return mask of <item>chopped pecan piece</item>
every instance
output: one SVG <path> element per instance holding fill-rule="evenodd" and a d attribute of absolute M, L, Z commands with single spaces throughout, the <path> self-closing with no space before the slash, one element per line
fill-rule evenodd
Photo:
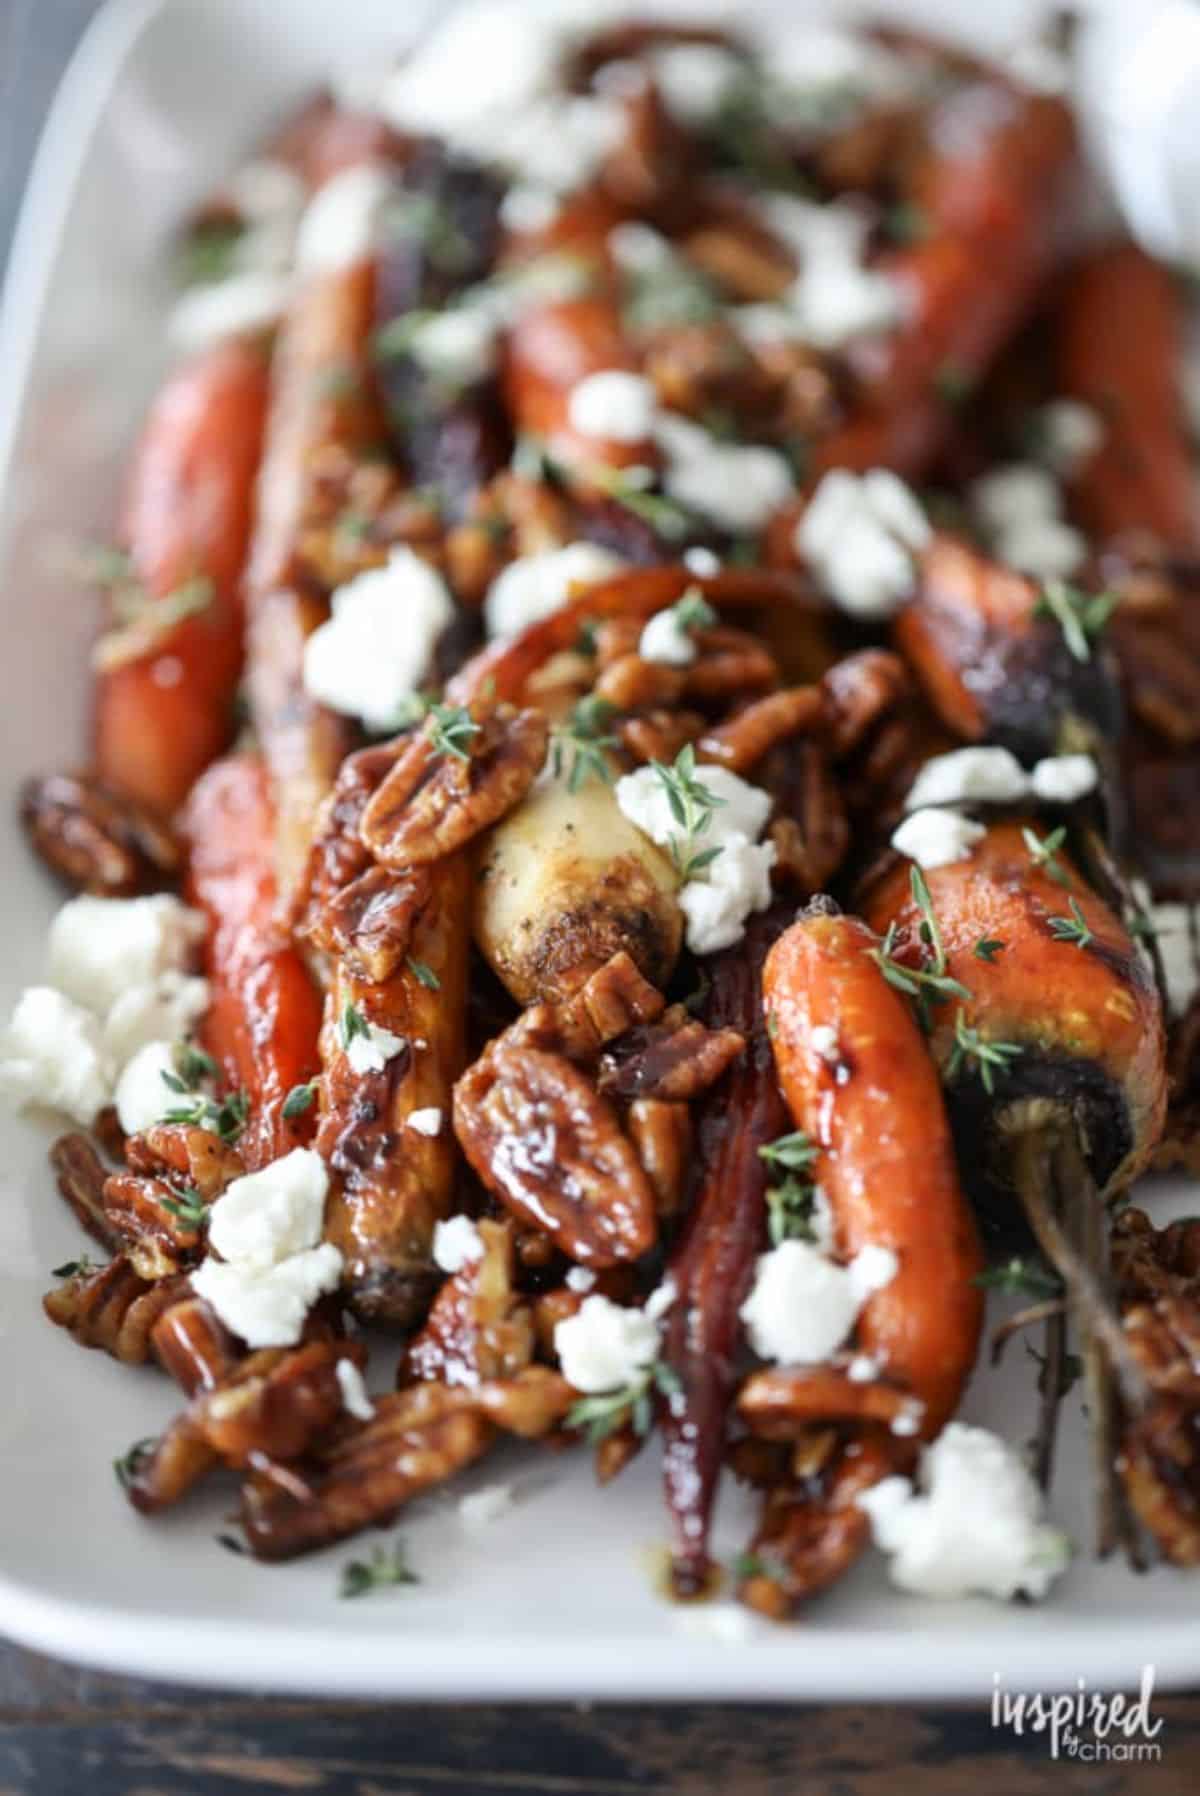
<path fill-rule="evenodd" d="M 545 762 L 549 726 L 543 712 L 503 705 L 475 720 L 476 727 L 458 752 L 438 752 L 428 725 L 405 744 L 395 764 L 366 805 L 360 827 L 361 840 L 383 864 L 403 869 L 443 858 L 468 842 L 520 803 Z"/>
<path fill-rule="evenodd" d="M 635 1026 L 654 1022 L 664 1009 L 665 1000 L 655 986 L 645 979 L 630 955 L 621 950 L 589 977 L 577 993 L 554 1008 L 556 1024 L 565 1052 L 573 1058 L 588 1059 L 604 1045 Z"/>
<path fill-rule="evenodd" d="M 125 1364 L 144 1364 L 151 1356 L 151 1333 L 160 1316 L 187 1293 L 187 1281 L 183 1278 L 168 1278 L 152 1283 L 140 1278 L 125 1255 L 120 1254 L 99 1271 L 79 1274 L 43 1297 L 43 1309 L 51 1321 L 65 1328 L 85 1347 L 102 1349 Z"/>
<path fill-rule="evenodd" d="M 213 1389 L 232 1372 L 243 1351 L 235 1338 L 205 1301 L 195 1296 L 187 1296 L 167 1310 L 157 1319 L 151 1332 L 151 1345 L 154 1354 L 167 1373 L 174 1378 L 189 1397 L 200 1391 Z"/>
<path fill-rule="evenodd" d="M 778 691 L 748 704 L 722 723 L 705 732 L 696 744 L 699 761 L 719 764 L 741 774 L 756 766 L 771 748 L 793 736 L 817 728 L 824 718 L 824 703 L 820 688 L 813 686 L 801 686 Z"/>
<path fill-rule="evenodd" d="M 193 1124 L 161 1123 L 126 1141 L 126 1161 L 131 1172 L 152 1177 L 166 1175 L 183 1179 L 195 1189 L 201 1201 L 207 1204 L 223 1193 L 229 1184 L 244 1174 L 245 1167 L 240 1154 L 212 1131 Z"/>
<path fill-rule="evenodd" d="M 622 1044 L 620 1055 L 604 1056 L 597 1085 L 602 1093 L 628 1099 L 648 1097 L 684 1103 L 711 1087 L 746 1046 L 742 1034 L 731 1028 L 711 1030 L 695 1019 L 676 1025 L 665 1022 L 636 1032 Z"/>
<path fill-rule="evenodd" d="M 635 651 L 613 661 L 600 672 L 593 688 L 596 698 L 614 707 L 617 711 L 626 712 L 659 706 L 672 706 L 682 694 L 685 684 L 683 672 L 671 666 L 642 659 Z"/>
<path fill-rule="evenodd" d="M 510 1377 L 531 1363 L 534 1341 L 532 1315 L 513 1288 L 513 1224 L 483 1220 L 478 1226 L 485 1250 L 482 1258 L 469 1262 L 443 1286 L 433 1304 L 425 1324 L 410 1346 L 403 1371 L 408 1377 L 451 1385 L 476 1386 L 485 1381 Z"/>
<path fill-rule="evenodd" d="M 109 791 L 92 775 L 61 773 L 30 779 L 22 789 L 19 814 L 35 851 L 51 870 L 76 889 L 101 896 L 126 897 L 159 889 L 177 876 L 181 859 L 178 842 L 168 826 L 132 802 Z"/>
<path fill-rule="evenodd" d="M 369 868 L 328 901 L 306 932 L 314 945 L 335 957 L 344 958 L 355 975 L 376 984 L 385 981 L 399 968 L 409 950 L 418 920 L 433 897 L 433 881 L 428 868 L 417 868 L 403 874 L 378 865 Z"/>
<path fill-rule="evenodd" d="M 493 1045 L 459 1081 L 454 1094 L 454 1127 L 465 1154 L 480 1179 L 519 1217 L 543 1227 L 564 1251 L 584 1265 L 603 1266 L 638 1258 L 654 1244 L 657 1229 L 654 1193 L 611 1104 L 598 1093 L 587 1077 L 565 1057 L 534 1048 Z"/>
<path fill-rule="evenodd" d="M 389 743 L 371 746 L 343 759 L 332 791 L 324 801 L 313 832 L 313 839 L 296 897 L 296 927 L 301 934 L 315 938 L 327 905 L 372 866 L 372 856 L 361 840 L 359 829 L 365 805 L 394 765 L 404 745 L 404 737 Z"/>
<path fill-rule="evenodd" d="M 639 763 L 655 760 L 668 764 L 674 761 L 681 749 L 698 738 L 704 729 L 705 720 L 698 711 L 653 709 L 642 714 L 620 720 L 614 727 L 623 748 Z"/>
<path fill-rule="evenodd" d="M 777 783 L 777 813 L 768 826 L 767 836 L 776 848 L 775 874 L 777 881 L 786 881 L 806 896 L 825 890 L 845 858 L 850 844 L 850 830 L 839 787 L 828 765 L 823 747 L 817 740 L 791 744 L 777 751 L 787 762 Z"/>
<path fill-rule="evenodd" d="M 696 633 L 696 641 L 701 653 L 697 660 L 684 669 L 683 697 L 706 703 L 719 701 L 743 692 L 776 687 L 779 680 L 778 664 L 769 649 L 756 637 L 745 631 L 720 626 Z"/>
<path fill-rule="evenodd" d="M 844 758 L 856 749 L 878 722 L 912 692 L 912 682 L 904 662 L 893 652 L 880 649 L 867 649 L 845 657 L 828 670 L 821 683 L 826 703 L 827 736 L 830 752 L 835 760 Z"/>
<path fill-rule="evenodd" d="M 659 1214 L 663 1218 L 675 1216 L 682 1206 L 692 1140 L 692 1124 L 686 1104 L 663 1101 L 657 1098 L 640 1098 L 631 1103 L 627 1119 L 627 1127 L 640 1161 L 654 1190 Z"/>
<path fill-rule="evenodd" d="M 103 1201 L 104 1186 L 108 1173 L 90 1137 L 81 1132 L 71 1132 L 58 1137 L 51 1147 L 49 1156 L 60 1193 L 88 1234 L 111 1253 L 117 1250 L 119 1236 L 105 1212 Z"/>

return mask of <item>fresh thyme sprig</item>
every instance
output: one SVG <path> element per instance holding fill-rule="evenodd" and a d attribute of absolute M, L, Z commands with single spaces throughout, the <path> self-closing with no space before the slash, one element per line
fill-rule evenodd
<path fill-rule="evenodd" d="M 621 1428 L 628 1419 L 637 1435 L 642 1438 L 649 1433 L 653 1417 L 652 1395 L 656 1389 L 669 1399 L 681 1389 L 677 1374 L 662 1361 L 657 1359 L 645 1367 L 629 1384 L 617 1390 L 580 1398 L 569 1410 L 565 1419 L 567 1426 L 583 1430 L 589 1445 L 596 1445 Z"/>
<path fill-rule="evenodd" d="M 364 1014 L 353 1001 L 348 999 L 344 1005 L 339 1020 L 339 1033 L 343 1049 L 347 1051 L 356 1038 L 368 1038 L 371 1026 Z"/>
<path fill-rule="evenodd" d="M 1059 579 L 1046 581 L 1034 612 L 1035 616 L 1050 616 L 1057 622 L 1068 650 L 1077 661 L 1086 662 L 1091 658 L 1093 644 L 1103 632 L 1119 602 L 1119 594 L 1112 592 L 1089 594 Z"/>
<path fill-rule="evenodd" d="M 236 1141 L 242 1132 L 249 1117 L 250 1101 L 247 1091 L 239 1090 L 218 1099 L 202 1092 L 196 1092 L 179 1076 L 164 1069 L 161 1076 L 168 1089 L 188 1101 L 168 1108 L 163 1115 L 163 1122 L 199 1127 L 217 1134 L 222 1141 L 229 1143 Z"/>
<path fill-rule="evenodd" d="M 969 1000 L 972 994 L 967 987 L 948 973 L 946 951 L 927 882 L 920 867 L 914 863 L 910 869 L 910 892 L 921 917 L 918 927 L 918 936 L 924 951 L 924 963 L 918 968 L 897 960 L 895 953 L 899 932 L 896 923 L 891 923 L 880 946 L 868 951 L 887 981 L 895 989 L 916 1000 L 922 1025 L 929 1029 L 933 1007 L 952 998 Z"/>
<path fill-rule="evenodd" d="M 688 743 L 679 752 L 672 766 L 652 760 L 649 764 L 664 789 L 671 814 L 682 834 L 671 838 L 671 854 L 681 881 L 685 883 L 711 864 L 721 852 L 719 845 L 709 849 L 697 849 L 696 842 L 709 828 L 714 811 L 724 806 L 725 801 L 721 799 L 697 777 L 694 748 Z"/>
<path fill-rule="evenodd" d="M 587 468 L 588 478 L 616 503 L 644 521 L 665 541 L 681 541 L 692 530 L 693 520 L 688 511 L 674 499 L 649 489 L 653 476 L 652 470 L 635 467 L 614 468 L 598 465 Z"/>
<path fill-rule="evenodd" d="M 808 1172 L 820 1151 L 803 1130 L 795 1132 L 759 1148 L 758 1155 L 773 1170 L 782 1169 L 784 1175 L 767 1189 L 768 1234 L 773 1247 L 788 1239 L 815 1240 L 813 1218 L 816 1200 L 816 1188 Z"/>
<path fill-rule="evenodd" d="M 305 1113 L 310 1109 L 316 1098 L 318 1082 L 315 1078 L 309 1082 L 292 1087 L 285 1098 L 282 1108 L 283 1117 L 290 1120 Z"/>
<path fill-rule="evenodd" d="M 982 937 L 975 944 L 973 952 L 975 958 L 989 964 L 993 964 L 1006 945 L 1001 939 Z"/>
<path fill-rule="evenodd" d="M 216 1079 L 219 1069 L 213 1057 L 190 1042 L 183 1041 L 174 1046 L 173 1055 L 176 1072 L 187 1088 L 191 1089 L 207 1079 Z"/>
<path fill-rule="evenodd" d="M 156 1447 L 158 1443 L 157 1437 L 144 1437 L 137 1441 L 122 1455 L 113 1460 L 113 1469 L 117 1480 L 123 1491 L 129 1491 L 145 1460 Z"/>
<path fill-rule="evenodd" d="M 1058 851 L 1066 840 L 1066 826 L 1059 826 L 1042 839 L 1032 828 L 1025 826 L 1022 831 L 1023 839 L 1034 865 L 1044 870 L 1049 877 L 1065 888 L 1070 888 L 1071 877 L 1057 857 Z"/>
<path fill-rule="evenodd" d="M 1073 896 L 1069 900 L 1070 916 L 1053 916 L 1048 919 L 1048 925 L 1052 934 L 1056 940 L 1072 943 L 1082 949 L 1088 946 L 1093 939 L 1093 934 L 1085 919 L 1077 900 Z"/>
<path fill-rule="evenodd" d="M 1023 1295 L 1036 1301 L 1046 1300 L 1059 1296 L 1062 1290 L 1061 1280 L 1051 1269 L 1037 1261 L 1014 1256 L 1005 1263 L 990 1267 L 976 1276 L 972 1282 L 979 1287 Z"/>
<path fill-rule="evenodd" d="M 467 707 L 433 703 L 428 706 L 427 717 L 430 742 L 436 753 L 452 756 L 465 762 L 470 760 L 470 750 L 464 746 L 481 730 L 481 725 L 473 719 Z"/>
<path fill-rule="evenodd" d="M 717 613 L 697 587 L 689 587 L 672 608 L 671 612 L 680 631 L 689 633 L 712 628 L 719 622 Z"/>
<path fill-rule="evenodd" d="M 607 752 L 617 747 L 617 739 L 606 728 L 616 713 L 616 707 L 593 693 L 578 700 L 565 720 L 554 727 L 551 750 L 551 769 L 555 778 L 560 778 L 566 768 L 568 791 L 574 795 L 593 777 L 611 785 L 613 775 L 607 759 Z"/>
<path fill-rule="evenodd" d="M 210 1206 L 202 1197 L 194 1185 L 170 1186 L 173 1196 L 161 1199 L 161 1206 L 187 1227 L 193 1229 L 201 1227 L 207 1219 Z"/>
<path fill-rule="evenodd" d="M 994 1094 L 996 1073 L 1007 1071 L 1011 1061 L 1023 1051 L 1020 1044 L 992 1040 L 982 1035 L 978 1029 L 966 1022 L 965 1013 L 960 1010 L 955 1021 L 955 1044 L 946 1068 L 947 1078 L 954 1079 L 965 1066 L 978 1073 L 985 1090 L 990 1095 Z"/>
<path fill-rule="evenodd" d="M 389 1587 L 417 1584 L 420 1580 L 407 1563 L 402 1542 L 398 1541 L 377 1545 L 367 1559 L 351 1560 L 342 1569 L 338 1595 L 344 1599 L 356 1598 Z"/>
<path fill-rule="evenodd" d="M 410 956 L 405 960 L 408 969 L 421 986 L 432 991 L 440 990 L 441 982 L 437 974 L 426 962 Z"/>
<path fill-rule="evenodd" d="M 71 1278 L 85 1276 L 99 1269 L 99 1262 L 95 1262 L 85 1253 L 52 1269 L 52 1276 L 56 1278 Z"/>

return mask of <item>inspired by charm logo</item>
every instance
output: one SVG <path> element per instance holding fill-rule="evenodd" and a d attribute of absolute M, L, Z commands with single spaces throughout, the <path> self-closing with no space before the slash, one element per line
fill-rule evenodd
<path fill-rule="evenodd" d="M 992 1727 L 1010 1729 L 1015 1735 L 1045 1734 L 1051 1759 L 1068 1758 L 1087 1763 L 1116 1762 L 1155 1762 L 1162 1758 L 1162 1744 L 1157 1738 L 1164 1721 L 1151 1715 L 1155 1668 L 1151 1663 L 1143 1666 L 1139 1693 L 1135 1699 L 1123 1693 L 1089 1691 L 1083 1678 L 1078 1679 L 1075 1693 L 1048 1694 L 1005 1690 L 1000 1672 L 993 1673 Z"/>

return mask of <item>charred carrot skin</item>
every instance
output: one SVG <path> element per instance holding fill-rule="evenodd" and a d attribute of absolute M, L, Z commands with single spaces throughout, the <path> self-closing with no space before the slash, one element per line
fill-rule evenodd
<path fill-rule="evenodd" d="M 925 873 L 945 951 L 947 972 L 973 994 L 961 1007 L 966 1023 L 991 1039 L 1020 1047 L 1008 1071 L 993 1075 L 994 1097 L 968 1061 L 957 1069 L 948 1093 L 969 1165 L 981 1175 L 996 1117 L 1041 1098 L 1068 1107 L 1081 1122 L 1092 1170 L 1103 1193 L 1120 1190 L 1143 1168 L 1160 1134 L 1166 1099 L 1163 1023 L 1152 975 L 1124 927 L 1062 850 L 1039 862 L 1031 854 L 1025 828 L 1044 838 L 1037 826 L 1008 821 L 992 825 L 968 858 Z M 921 964 L 920 914 L 912 896 L 907 862 L 885 871 L 862 897 L 863 915 L 881 933 L 894 923 L 899 933 L 896 957 L 906 964 Z M 936 1007 L 930 1045 L 937 1063 L 948 1069 L 954 1061 L 957 1002 Z M 1077 904 L 1087 936 L 1060 938 L 1051 920 L 1073 923 Z M 1004 944 L 987 960 L 975 954 L 981 940 Z"/>
<path fill-rule="evenodd" d="M 1127 531 L 1149 532 L 1164 545 L 1182 551 L 1200 551 L 1200 506 L 1179 388 L 1184 316 L 1184 300 L 1174 275 L 1131 243 L 1114 244 L 1080 262 L 1068 277 L 1056 312 L 1056 389 L 1094 407 L 1105 425 L 1105 439 L 1083 465 L 1071 488 L 1072 501 L 1084 525 L 1103 540 Z"/>
<path fill-rule="evenodd" d="M 974 1281 L 984 1265 L 977 1232 L 960 1184 L 939 1078 L 905 999 L 887 983 L 873 956 L 878 939 L 862 921 L 812 907 L 782 936 L 767 956 L 762 996 L 779 1078 L 793 1121 L 821 1151 L 814 1172 L 833 1212 L 837 1252 L 846 1260 L 872 1244 L 892 1250 L 899 1264 L 895 1277 L 869 1299 L 858 1320 L 858 1349 L 876 1359 L 885 1375 L 921 1401 L 920 1434 L 930 1440 L 954 1412 L 975 1359 L 982 1316 L 982 1293 Z M 821 1052 L 817 1029 L 834 1029 L 837 1048 Z"/>
<path fill-rule="evenodd" d="M 288 1093 L 317 1075 L 321 1001 L 304 963 L 278 921 L 274 858 L 275 816 L 268 771 L 257 755 L 238 755 L 215 764 L 194 788 L 182 825 L 189 850 L 188 897 L 210 920 L 204 960 L 212 995 L 202 1031 L 203 1041 L 233 1086 L 245 1090 L 250 1100 L 249 1122 L 238 1146 L 249 1168 L 264 1165 L 311 1138 L 317 1106 L 289 1119 L 282 1112 Z"/>
<path fill-rule="evenodd" d="M 169 377 L 149 413 L 131 471 L 120 532 L 135 577 L 152 599 L 160 599 L 200 575 L 212 584 L 204 607 L 164 632 L 149 651 L 100 673 L 95 698 L 96 768 L 104 784 L 165 816 L 175 812 L 198 775 L 227 745 L 234 727 L 234 698 L 242 664 L 242 610 L 239 588 L 250 530 L 255 477 L 262 441 L 268 382 L 266 358 L 258 346 L 236 339 L 191 359 Z"/>

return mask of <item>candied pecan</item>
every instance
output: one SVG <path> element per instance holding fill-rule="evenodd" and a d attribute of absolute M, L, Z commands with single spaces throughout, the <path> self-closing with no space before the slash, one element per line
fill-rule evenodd
<path fill-rule="evenodd" d="M 648 1097 L 683 1103 L 699 1095 L 717 1081 L 746 1045 L 743 1035 L 731 1028 L 712 1030 L 693 1018 L 676 1026 L 666 1022 L 635 1031 L 620 1046 L 620 1053 L 603 1057 L 597 1086 L 602 1093 L 626 1099 Z"/>
<path fill-rule="evenodd" d="M 1188 1567 L 1200 1563 L 1200 1406 L 1192 1399 L 1166 1394 L 1153 1397 L 1142 1413 L 1126 1423 L 1116 1464 L 1132 1510 L 1171 1563 Z"/>
<path fill-rule="evenodd" d="M 777 880 L 787 880 L 805 896 L 824 890 L 842 864 L 850 844 L 850 831 L 838 785 L 828 766 L 820 743 L 807 741 L 789 746 L 786 765 L 777 783 L 778 813 L 768 826 L 767 836 L 776 848 L 775 873 Z"/>
<path fill-rule="evenodd" d="M 683 670 L 683 697 L 706 703 L 721 700 L 745 691 L 775 687 L 780 679 L 778 665 L 771 651 L 756 637 L 745 631 L 719 626 L 697 632 L 694 639 L 700 652 L 697 659 Z"/>
<path fill-rule="evenodd" d="M 594 687 L 595 696 L 619 711 L 625 712 L 661 705 L 672 706 L 682 693 L 685 683 L 682 671 L 662 663 L 644 660 L 638 653 L 630 653 L 613 661 L 600 672 Z"/>
<path fill-rule="evenodd" d="M 1157 1230 L 1145 1212 L 1131 1205 L 1118 1213 L 1111 1228 L 1110 1253 L 1119 1302 L 1122 1308 L 1176 1294 L 1200 1298 L 1200 1220 L 1183 1219 Z"/>
<path fill-rule="evenodd" d="M 108 1174 L 89 1135 L 74 1131 L 58 1137 L 50 1148 L 49 1156 L 60 1193 L 86 1231 L 111 1253 L 116 1250 L 119 1238 L 104 1210 L 103 1199 L 104 1184 Z"/>
<path fill-rule="evenodd" d="M 1122 679 L 1131 710 L 1151 731 L 1176 748 L 1185 748 L 1200 739 L 1200 661 L 1176 628 L 1172 628 L 1173 619 L 1142 621 L 1124 617 L 1119 607 L 1113 622 L 1113 641 L 1120 659 Z"/>
<path fill-rule="evenodd" d="M 76 889 L 103 896 L 126 897 L 160 889 L 177 875 L 181 860 L 179 843 L 168 826 L 133 802 L 111 792 L 89 773 L 61 773 L 28 779 L 21 791 L 20 818 L 36 853 L 51 870 Z"/>
<path fill-rule="evenodd" d="M 771 393 L 740 335 L 724 317 L 707 321 L 670 323 L 655 328 L 645 342 L 642 356 L 643 372 L 655 389 L 660 403 L 666 410 L 710 422 L 715 413 L 737 422 L 760 417 L 770 408 Z"/>
<path fill-rule="evenodd" d="M 146 1176 L 176 1175 L 194 1186 L 201 1201 L 210 1203 L 246 1170 L 240 1154 L 214 1132 L 197 1125 L 184 1123 L 158 1123 L 139 1135 L 130 1137 L 126 1144 L 126 1161 L 131 1172 Z"/>
<path fill-rule="evenodd" d="M 375 984 L 388 979 L 404 961 L 420 916 L 433 897 L 434 885 L 429 869 L 422 867 L 403 874 L 376 864 L 327 901 L 315 920 L 307 928 L 308 939 L 317 947 L 338 958 L 343 958 L 352 973 Z"/>
<path fill-rule="evenodd" d="M 835 1421 L 875 1421 L 889 1426 L 900 1416 L 912 1413 L 912 1395 L 880 1378 L 863 1381 L 851 1380 L 842 1366 L 777 1366 L 754 1371 L 743 1385 L 737 1400 L 738 1411 L 754 1435 L 774 1441 L 799 1439 L 816 1423 Z"/>
<path fill-rule="evenodd" d="M 147 1281 L 165 1278 L 198 1261 L 203 1244 L 200 1220 L 191 1220 L 193 1199 L 162 1179 L 118 1171 L 106 1180 L 104 1197 L 106 1214 L 134 1270 Z"/>
<path fill-rule="evenodd" d="M 781 438 L 825 432 L 837 419 L 839 407 L 837 384 L 828 363 L 818 352 L 799 342 L 781 339 L 754 343 L 750 348 L 755 377 L 769 396 L 773 430 Z"/>
<path fill-rule="evenodd" d="M 187 1296 L 159 1315 L 151 1332 L 151 1346 L 155 1356 L 168 1374 L 173 1377 L 189 1397 L 201 1390 L 211 1390 L 230 1373 L 242 1354 L 242 1349 L 208 1303 L 196 1296 Z"/>
<path fill-rule="evenodd" d="M 837 761 L 856 749 L 879 720 L 912 693 L 912 682 L 905 664 L 899 656 L 888 650 L 868 649 L 844 657 L 826 672 L 821 683 L 826 703 L 826 737 L 832 757 Z"/>
<path fill-rule="evenodd" d="M 592 974 L 575 994 L 554 1007 L 554 1023 L 565 1053 L 576 1059 L 588 1059 L 604 1045 L 636 1025 L 652 1023 L 661 1015 L 665 1001 L 659 991 L 645 979 L 630 955 L 622 949 Z"/>
<path fill-rule="evenodd" d="M 659 1215 L 663 1218 L 675 1216 L 682 1205 L 692 1138 L 691 1120 L 687 1105 L 654 1098 L 638 1098 L 630 1104 L 626 1125 L 639 1158 L 654 1191 Z"/>
<path fill-rule="evenodd" d="M 824 702 L 819 687 L 802 686 L 777 691 L 748 704 L 720 724 L 706 731 L 696 744 L 697 758 L 702 762 L 716 763 L 741 774 L 754 767 L 773 746 L 789 738 L 817 727 L 824 716 Z"/>
<path fill-rule="evenodd" d="M 731 219 L 727 225 L 716 222 L 687 234 L 682 247 L 688 259 L 716 280 L 723 289 L 744 301 L 771 301 L 781 298 L 795 279 L 795 267 L 792 257 L 764 233 L 758 236 L 741 228 L 741 221 Z"/>
<path fill-rule="evenodd" d="M 639 1257 L 655 1243 L 656 1215 L 652 1189 L 611 1104 L 598 1093 L 586 1076 L 562 1056 L 535 1049 L 492 1046 L 459 1081 L 454 1092 L 454 1125 L 460 1144 L 478 1176 L 515 1214 L 546 1229 L 562 1249 L 585 1265 L 603 1266 Z"/>
<path fill-rule="evenodd" d="M 472 1386 L 488 1380 L 508 1378 L 531 1362 L 533 1350 L 533 1325 L 530 1311 L 513 1288 L 513 1224 L 483 1220 L 477 1226 L 484 1245 L 484 1256 L 468 1263 L 443 1286 L 433 1304 L 425 1325 L 410 1345 L 400 1378 Z"/>
<path fill-rule="evenodd" d="M 643 616 L 617 615 L 597 620 L 592 626 L 596 665 L 599 671 L 603 671 L 625 657 L 636 654 L 645 624 Z"/>
<path fill-rule="evenodd" d="M 243 1485 L 241 1518 L 251 1550 L 260 1558 L 279 1561 L 310 1551 L 369 1526 L 385 1524 L 406 1503 L 480 1457 L 492 1443 L 496 1429 L 474 1403 L 474 1394 L 436 1384 L 421 1384 L 376 1400 L 375 1418 L 359 1427 L 348 1428 L 318 1449 L 312 1464 L 290 1489 L 262 1473 L 254 1473 Z"/>
<path fill-rule="evenodd" d="M 656 760 L 669 764 L 674 761 L 681 749 L 700 735 L 706 722 L 701 713 L 685 710 L 654 709 L 640 715 L 620 720 L 614 728 L 623 748 L 639 763 Z"/>
<path fill-rule="evenodd" d="M 186 1278 L 167 1278 L 151 1283 L 138 1276 L 125 1254 L 118 1254 L 109 1264 L 98 1271 L 79 1274 L 66 1280 L 61 1287 L 44 1295 L 43 1308 L 50 1321 L 65 1328 L 85 1347 L 102 1349 L 124 1364 L 144 1364 L 151 1356 L 151 1332 L 159 1317 L 187 1292 Z"/>
<path fill-rule="evenodd" d="M 296 564 L 303 574 L 330 592 L 359 573 L 384 564 L 391 549 L 402 543 L 433 558 L 441 539 L 441 520 L 436 501 L 405 486 L 395 467 L 385 460 L 358 458 L 342 444 L 325 444 L 309 467 L 305 512 L 299 535 Z"/>
<path fill-rule="evenodd" d="M 359 828 L 367 802 L 394 765 L 406 741 L 402 737 L 386 744 L 373 745 L 343 759 L 333 788 L 322 805 L 313 830 L 313 837 L 295 901 L 298 932 L 315 939 L 327 904 L 372 866 L 372 856 L 360 839 Z"/>
<path fill-rule="evenodd" d="M 386 865 L 405 868 L 443 858 L 468 842 L 520 803 L 545 762 L 549 726 L 542 711 L 502 705 L 478 718 L 461 754 L 436 751 L 428 726 L 405 744 L 394 766 L 365 806 L 359 830 L 363 843 Z"/>

